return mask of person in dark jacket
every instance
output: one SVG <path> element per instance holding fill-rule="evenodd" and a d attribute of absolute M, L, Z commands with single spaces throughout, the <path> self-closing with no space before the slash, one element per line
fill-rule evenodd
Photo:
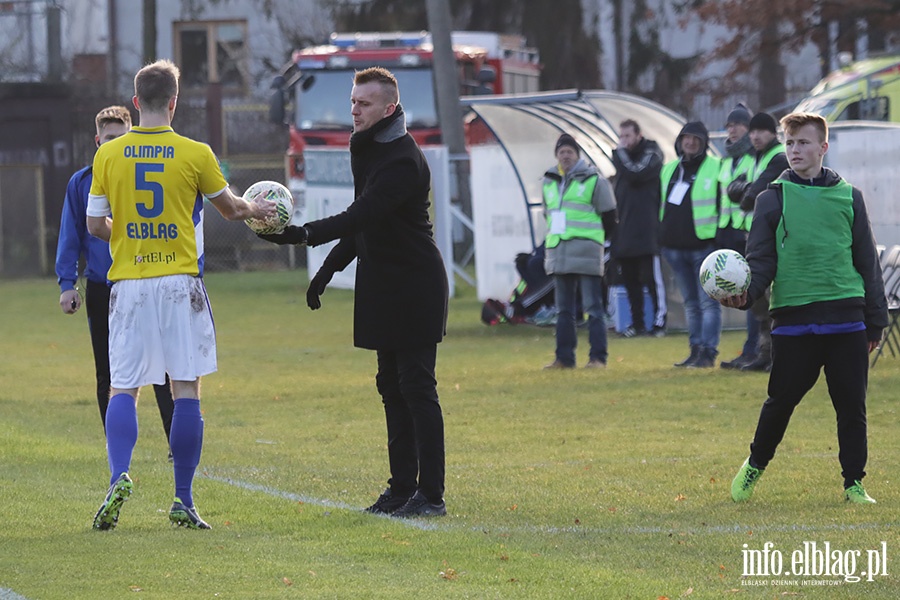
<path fill-rule="evenodd" d="M 718 247 L 734 250 L 744 255 L 747 236 L 752 218 L 740 210 L 741 195 L 747 180 L 753 168 L 753 147 L 749 132 L 751 113 L 744 103 L 738 103 L 728 115 L 725 125 L 727 136 L 725 143 L 725 155 L 723 159 L 719 179 L 722 189 L 718 231 L 716 237 Z M 736 369 L 756 359 L 759 333 L 759 323 L 752 313 L 745 314 L 747 336 L 740 355 L 731 360 L 721 361 L 720 367 L 726 369 Z M 736 190 L 729 194 L 729 190 Z"/>
<path fill-rule="evenodd" d="M 738 199 L 748 231 L 751 222 L 757 196 L 762 192 L 789 167 L 783 144 L 777 139 L 777 122 L 769 113 L 759 112 L 750 120 L 750 138 L 754 148 L 753 163 L 745 181 L 735 181 L 728 187 L 728 193 Z M 731 363 L 731 367 L 745 371 L 768 372 L 771 368 L 771 330 L 768 301 L 768 292 L 755 302 L 748 315 L 752 316 L 758 332 L 755 336 L 748 335 L 743 355 Z M 747 345 L 753 341 L 756 343 L 755 352 L 747 353 Z M 728 368 L 723 361 L 721 367 Z M 745 355 L 749 357 L 744 360 L 740 359 Z"/>
<path fill-rule="evenodd" d="M 690 355 L 673 366 L 680 367 L 709 368 L 714 365 L 721 332 L 721 306 L 702 291 L 698 275 L 702 262 L 716 247 L 715 238 L 717 230 L 720 187 L 719 182 L 720 160 L 708 154 L 708 130 L 701 121 L 687 122 L 676 139 L 675 146 L 679 158 L 666 164 L 661 171 L 661 199 L 659 240 L 663 255 L 671 267 L 683 299 L 689 337 Z"/>
<path fill-rule="evenodd" d="M 794 112 L 781 119 L 790 168 L 756 199 L 755 213 L 748 241 L 747 258 L 752 273 L 749 291 L 720 300 L 723 305 L 746 310 L 771 287 L 770 313 L 772 318 L 773 361 L 768 384 L 768 397 L 762 407 L 749 455 L 732 482 L 731 495 L 735 502 L 750 500 L 756 484 L 773 457 L 797 405 L 816 382 L 823 367 L 836 417 L 845 499 L 852 503 L 875 503 L 862 486 L 867 458 L 866 398 L 869 354 L 878 346 L 889 320 L 880 263 L 862 192 L 822 165 L 828 146 L 827 122 L 820 115 Z"/>
<path fill-rule="evenodd" d="M 660 197 L 659 190 L 659 176 L 663 161 L 663 154 L 657 143 L 643 137 L 639 124 L 631 118 L 622 122 L 619 129 L 619 145 L 611 156 L 616 170 L 614 190 L 618 216 L 617 233 L 611 244 L 611 253 L 618 265 L 630 305 L 632 325 L 621 334 L 625 337 L 647 334 L 663 335 L 665 331 L 666 315 L 665 291 L 663 286 L 660 266 L 658 237 Z M 654 311 L 652 328 L 649 332 L 645 330 L 644 287 L 649 291 Z"/>
<path fill-rule="evenodd" d="M 431 175 L 426 159 L 408 131 L 395 77 L 387 69 L 375 67 L 356 72 L 351 97 L 354 130 L 350 140 L 351 166 L 354 182 L 355 200 L 343 213 L 299 226 L 288 226 L 283 233 L 259 236 L 272 242 L 316 246 L 339 239 L 311 281 L 307 293 L 308 308 L 320 309 L 320 297 L 334 274 L 357 260 L 354 309 L 354 346 L 377 351 L 376 387 L 382 398 L 386 417 L 390 473 L 389 486 L 366 511 L 400 517 L 446 515 L 444 499 L 445 468 L 443 416 L 436 388 L 435 370 L 437 345 L 445 335 L 448 303 L 448 282 L 444 263 L 435 241 L 428 213 Z"/>

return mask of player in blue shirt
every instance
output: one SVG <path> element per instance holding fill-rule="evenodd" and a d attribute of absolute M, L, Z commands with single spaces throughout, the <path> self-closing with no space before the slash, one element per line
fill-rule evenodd
<path fill-rule="evenodd" d="M 60 307 L 65 314 L 74 314 L 82 306 L 82 299 L 76 287 L 80 257 L 85 256 L 84 276 L 86 280 L 85 301 L 96 371 L 97 398 L 104 430 L 110 389 L 110 372 L 108 346 L 109 329 L 108 320 L 110 290 L 107 280 L 107 274 L 112 262 L 108 243 L 88 233 L 86 227 L 86 212 L 89 192 L 92 181 L 92 166 L 88 165 L 75 173 L 68 182 L 61 218 L 55 268 L 60 288 Z M 131 114 L 125 106 L 111 106 L 101 110 L 95 117 L 96 132 L 95 139 L 97 146 L 119 137 L 131 129 Z M 154 391 L 167 440 L 169 439 L 174 406 L 168 378 L 164 385 L 154 385 Z"/>

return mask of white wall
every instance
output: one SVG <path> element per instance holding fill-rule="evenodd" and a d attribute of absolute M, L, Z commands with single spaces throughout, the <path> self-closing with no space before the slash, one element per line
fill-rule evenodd
<path fill-rule="evenodd" d="M 900 244 L 900 203 L 895 195 L 900 188 L 900 172 L 897 168 L 897 159 L 894 150 L 900 146 L 900 126 L 870 128 L 858 123 L 858 125 L 835 127 L 831 129 L 829 150 L 826 156 L 826 165 L 838 172 L 843 178 L 861 190 L 864 196 L 877 243 L 889 246 Z"/>

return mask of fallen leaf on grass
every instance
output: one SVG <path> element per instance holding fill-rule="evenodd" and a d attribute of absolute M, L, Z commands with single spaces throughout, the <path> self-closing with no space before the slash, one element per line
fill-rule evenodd
<path fill-rule="evenodd" d="M 617 509 L 616 507 L 608 507 L 607 511 L 608 510 L 610 513 L 614 513 L 618 510 Z"/>
<path fill-rule="evenodd" d="M 452 568 L 448 568 L 445 570 L 440 572 L 439 575 L 442 578 L 446 580 L 454 580 L 458 578 L 458 574 L 456 570 Z"/>
<path fill-rule="evenodd" d="M 693 592 L 694 591 L 692 587 L 688 587 L 681 595 L 681 597 L 685 597 L 691 595 Z"/>
<path fill-rule="evenodd" d="M 136 585 L 133 585 L 129 587 L 130 591 L 135 592 L 139 592 L 144 591 L 140 587 Z"/>
<path fill-rule="evenodd" d="M 286 586 L 292 586 L 293 584 L 293 582 L 288 578 L 283 576 L 282 581 Z"/>
<path fill-rule="evenodd" d="M 509 556 L 504 554 L 500 554 L 499 559 L 502 561 L 507 561 L 509 560 Z"/>
<path fill-rule="evenodd" d="M 686 500 L 686 496 L 682 494 L 679 493 L 675 498 L 674 500 L 677 502 L 679 502 L 685 500 Z"/>
<path fill-rule="evenodd" d="M 517 510 L 518 505 L 516 504 L 511 505 L 513 506 L 508 507 L 508 509 L 506 510 L 513 511 Z"/>
<path fill-rule="evenodd" d="M 666 596 L 658 596 L 657 600 L 671 600 Z"/>

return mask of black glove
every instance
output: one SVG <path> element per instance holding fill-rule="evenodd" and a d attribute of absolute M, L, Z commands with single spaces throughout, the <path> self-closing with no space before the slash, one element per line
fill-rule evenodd
<path fill-rule="evenodd" d="M 306 244 L 308 237 L 308 231 L 305 226 L 287 226 L 281 233 L 271 234 L 255 234 L 260 238 L 266 241 L 281 245 L 291 244 L 296 245 Z"/>
<path fill-rule="evenodd" d="M 334 275 L 334 271 L 324 266 L 323 266 L 312 279 L 306 293 L 308 307 L 312 310 L 318 310 L 321 306 L 320 297 L 324 292 L 328 284 Z"/>
<path fill-rule="evenodd" d="M 729 184 L 726 189 L 726 193 L 731 201 L 736 204 L 740 202 L 747 188 L 749 187 L 750 183 L 746 181 L 746 175 L 741 175 Z"/>

